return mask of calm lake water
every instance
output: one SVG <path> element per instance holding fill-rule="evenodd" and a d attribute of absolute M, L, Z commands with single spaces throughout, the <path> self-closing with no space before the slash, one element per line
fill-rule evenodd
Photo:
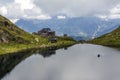
<path fill-rule="evenodd" d="M 41 53 L 47 55 L 33 54 L 31 55 L 20 62 L 9 72 L 4 76 L 3 77 L 1 80 L 120 80 L 120 50 L 106 47 L 101 46 L 97 45 L 85 44 L 78 44 L 66 49 L 61 49 L 54 51 L 54 50 Z M 100 55 L 100 57 L 96 57 L 98 56 L 99 53 Z M 49 55 L 52 54 L 54 55 Z M 14 64 L 14 61 L 13 62 Z"/>

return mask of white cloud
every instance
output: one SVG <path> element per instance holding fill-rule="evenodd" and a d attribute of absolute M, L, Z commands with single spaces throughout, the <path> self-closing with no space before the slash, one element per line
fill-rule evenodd
<path fill-rule="evenodd" d="M 60 16 L 62 15 L 58 16 L 57 15 L 57 19 L 66 19 L 66 16 Z"/>
<path fill-rule="evenodd" d="M 35 4 L 41 8 L 43 11 L 44 9 L 44 12 L 51 14 L 49 15 L 54 15 L 60 13 L 66 14 L 70 16 L 76 17 L 81 16 L 92 16 L 96 14 L 107 14 L 109 10 L 110 9 L 117 4 L 118 4 L 119 1 L 120 3 L 120 0 L 34 0 Z"/>
<path fill-rule="evenodd" d="M 36 15 L 27 16 L 29 15 L 24 15 L 24 18 L 29 19 L 43 19 L 41 20 L 47 19 L 51 19 L 51 17 L 46 15 L 40 15 L 34 16 Z"/>
<path fill-rule="evenodd" d="M 10 19 L 10 22 L 11 20 L 14 24 L 15 23 L 20 19 Z"/>
<path fill-rule="evenodd" d="M 16 3 L 20 4 L 20 8 L 23 10 L 26 9 L 32 9 L 34 7 L 33 0 L 15 0 L 15 4 Z"/>
<path fill-rule="evenodd" d="M 109 14 L 105 15 L 96 15 L 99 17 L 103 19 L 115 19 L 120 18 L 120 4 L 117 5 L 111 9 L 109 10 Z"/>
<path fill-rule="evenodd" d="M 111 9 L 110 12 L 110 13 L 115 14 L 116 14 L 120 13 L 120 4 L 118 4 L 118 5 Z"/>
<path fill-rule="evenodd" d="M 51 19 L 51 17 L 47 14 L 42 11 L 41 8 L 40 8 L 33 3 L 33 0 L 14 0 L 14 2 L 10 3 L 8 3 L 4 4 L 4 5 L 0 3 L 0 14 L 7 17 L 8 18 L 13 22 L 15 22 L 19 19 L 21 18 L 30 19 Z"/>
<path fill-rule="evenodd" d="M 0 14 L 1 14 L 12 20 L 20 19 L 20 18 L 37 19 L 51 19 L 51 15 L 52 16 L 60 14 L 63 14 L 67 16 L 68 17 L 75 17 L 88 16 L 92 16 L 100 14 L 99 15 L 99 17 L 104 18 L 108 18 L 108 17 L 112 19 L 112 18 L 116 18 L 120 17 L 119 14 L 120 10 L 120 6 L 116 5 L 120 3 L 120 0 L 1 0 L 0 3 Z M 57 16 L 58 19 L 65 19 L 66 17 L 62 15 Z"/>
<path fill-rule="evenodd" d="M 113 19 L 116 18 L 120 18 L 120 4 L 116 6 L 110 10 L 110 13 L 109 18 Z"/>
<path fill-rule="evenodd" d="M 100 15 L 96 15 L 96 17 L 100 18 L 107 21 L 109 19 L 107 15 L 102 15 L 98 14 Z"/>
<path fill-rule="evenodd" d="M 4 6 L 0 8 L 0 12 L 2 15 L 6 15 L 7 13 L 7 8 Z"/>

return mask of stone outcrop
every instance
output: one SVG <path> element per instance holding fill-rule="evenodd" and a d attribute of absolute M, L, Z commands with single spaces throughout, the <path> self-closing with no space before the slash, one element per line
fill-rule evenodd
<path fill-rule="evenodd" d="M 11 42 L 22 43 L 30 43 L 30 42 L 26 40 L 21 36 L 24 35 L 25 33 L 28 34 L 26 32 L 19 28 L 7 19 L 4 17 L 0 15 L 0 43 L 7 43 Z"/>

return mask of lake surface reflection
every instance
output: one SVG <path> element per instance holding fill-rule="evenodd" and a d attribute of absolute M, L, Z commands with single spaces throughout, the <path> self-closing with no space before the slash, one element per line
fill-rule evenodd
<path fill-rule="evenodd" d="M 22 61 L 17 65 L 16 65 L 14 69 L 11 70 L 7 75 L 2 78 L 2 80 L 120 80 L 120 51 L 116 49 L 105 47 L 97 45 L 85 44 L 77 44 L 79 45 L 75 45 L 65 50 L 66 49 L 61 49 L 51 52 L 52 53 L 56 54 L 51 56 L 49 54 L 45 56 L 44 57 L 39 54 L 34 54 Z M 100 54 L 100 56 L 98 59 L 98 54 Z M 41 53 L 44 54 L 46 53 Z"/>

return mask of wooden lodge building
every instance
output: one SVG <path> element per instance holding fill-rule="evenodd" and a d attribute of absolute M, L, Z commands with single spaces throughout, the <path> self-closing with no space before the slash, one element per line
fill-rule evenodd
<path fill-rule="evenodd" d="M 44 28 L 42 29 L 36 33 L 35 31 L 33 34 L 39 35 L 43 37 L 47 37 L 50 36 L 54 37 L 55 35 L 55 31 L 53 31 L 49 28 Z"/>

